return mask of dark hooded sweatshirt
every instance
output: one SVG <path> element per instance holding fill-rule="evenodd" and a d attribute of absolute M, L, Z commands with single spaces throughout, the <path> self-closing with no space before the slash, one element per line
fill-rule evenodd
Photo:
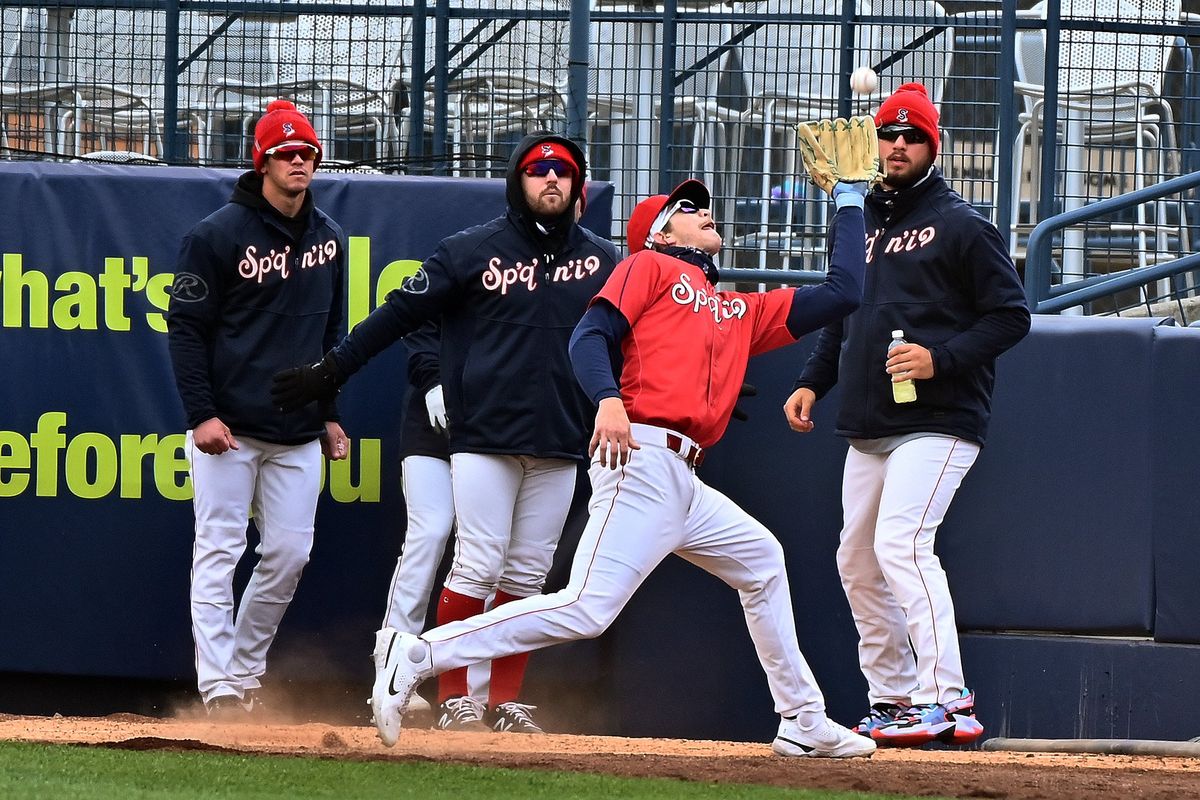
<path fill-rule="evenodd" d="M 925 180 L 897 192 L 873 191 L 866 200 L 867 266 L 862 303 L 858 311 L 824 329 L 796 385 L 811 388 L 820 399 L 838 382 L 842 386 L 836 432 L 845 437 L 871 439 L 918 433 L 941 433 L 984 444 L 989 423 L 996 358 L 1023 338 L 1030 328 L 1030 314 L 1017 272 L 999 231 L 951 189 L 935 167 Z M 935 376 L 916 382 L 917 402 L 898 404 L 893 401 L 890 377 L 884 369 L 892 329 L 903 329 L 906 340 L 930 349 Z"/>
<path fill-rule="evenodd" d="M 309 191 L 296 218 L 285 218 L 262 197 L 262 175 L 250 171 L 240 177 L 229 203 L 197 224 L 183 239 L 167 312 L 168 346 L 189 429 L 217 416 L 238 436 L 246 436 L 273 443 L 290 445 L 311 441 L 324 432 L 324 421 L 336 419 L 336 409 L 312 404 L 293 412 L 282 413 L 270 403 L 271 375 L 297 363 L 311 363 L 336 342 L 344 323 L 345 237 L 341 228 L 315 206 Z"/>
<path fill-rule="evenodd" d="M 331 352 L 344 378 L 354 373 L 377 353 L 430 320 L 440 319 L 442 340 L 440 369 L 450 431 L 450 451 L 583 459 L 592 418 L 592 407 L 575 380 L 568 354 L 568 339 L 591 299 L 603 286 L 618 260 L 614 245 L 574 223 L 574 209 L 583 180 L 573 179 L 570 200 L 560 218 L 537 223 L 525 200 L 517 167 L 525 153 L 542 142 L 553 141 L 569 149 L 584 175 L 586 159 L 576 144 L 555 134 L 536 134 L 521 140 L 507 168 L 507 212 L 502 216 L 444 239 L 418 273 L 396 290 Z"/>

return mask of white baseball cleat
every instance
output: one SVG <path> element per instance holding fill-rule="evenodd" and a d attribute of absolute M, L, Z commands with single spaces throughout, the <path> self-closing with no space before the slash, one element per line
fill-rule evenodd
<path fill-rule="evenodd" d="M 399 632 L 391 627 L 378 630 L 374 655 L 377 667 L 371 702 L 374 719 L 380 739 L 387 746 L 392 747 L 399 738 L 402 716 L 407 708 L 418 684 L 432 673 L 432 664 L 429 645 L 412 634 Z"/>
<path fill-rule="evenodd" d="M 773 751 L 780 756 L 837 758 L 870 757 L 876 750 L 875 742 L 846 728 L 828 718 L 807 730 L 802 728 L 797 719 L 782 719 L 777 735 L 772 744 Z"/>

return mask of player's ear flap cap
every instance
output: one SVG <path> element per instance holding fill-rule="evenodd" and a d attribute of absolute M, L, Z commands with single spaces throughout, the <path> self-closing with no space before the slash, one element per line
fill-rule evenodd
<path fill-rule="evenodd" d="M 631 255 L 645 249 L 650 230 L 659 214 L 670 205 L 681 199 L 688 199 L 699 209 L 709 209 L 711 205 L 711 193 L 701 181 L 694 179 L 687 179 L 681 183 L 668 195 L 655 195 L 637 204 L 630 217 L 627 228 L 627 244 Z"/>

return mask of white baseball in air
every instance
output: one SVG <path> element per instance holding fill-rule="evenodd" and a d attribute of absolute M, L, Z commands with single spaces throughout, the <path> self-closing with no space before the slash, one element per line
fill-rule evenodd
<path fill-rule="evenodd" d="M 857 94 L 869 94 L 875 91 L 878 86 L 878 77 L 874 70 L 866 66 L 860 66 L 854 70 L 851 76 L 850 82 L 852 90 Z"/>

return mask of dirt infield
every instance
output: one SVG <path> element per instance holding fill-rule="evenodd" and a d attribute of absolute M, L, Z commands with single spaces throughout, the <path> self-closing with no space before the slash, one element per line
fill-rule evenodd
<path fill-rule="evenodd" d="M 766 744 L 563 735 L 533 736 L 405 730 L 396 748 L 384 748 L 370 727 L 338 727 L 326 724 L 216 723 L 188 718 L 160 719 L 123 714 L 103 718 L 0 716 L 0 740 L 88 744 L 136 749 L 195 750 L 310 756 L 365 760 L 438 761 L 523 768 L 564 770 L 640 777 L 657 776 L 694 781 L 754 784 L 972 798 L 1011 798 L 1015 800 L 1078 798 L 1161 798 L 1165 800 L 1200 797 L 1200 760 L 1143 756 L 1064 755 L 946 751 L 880 750 L 873 759 L 848 761 L 784 759 L 773 756 Z"/>

